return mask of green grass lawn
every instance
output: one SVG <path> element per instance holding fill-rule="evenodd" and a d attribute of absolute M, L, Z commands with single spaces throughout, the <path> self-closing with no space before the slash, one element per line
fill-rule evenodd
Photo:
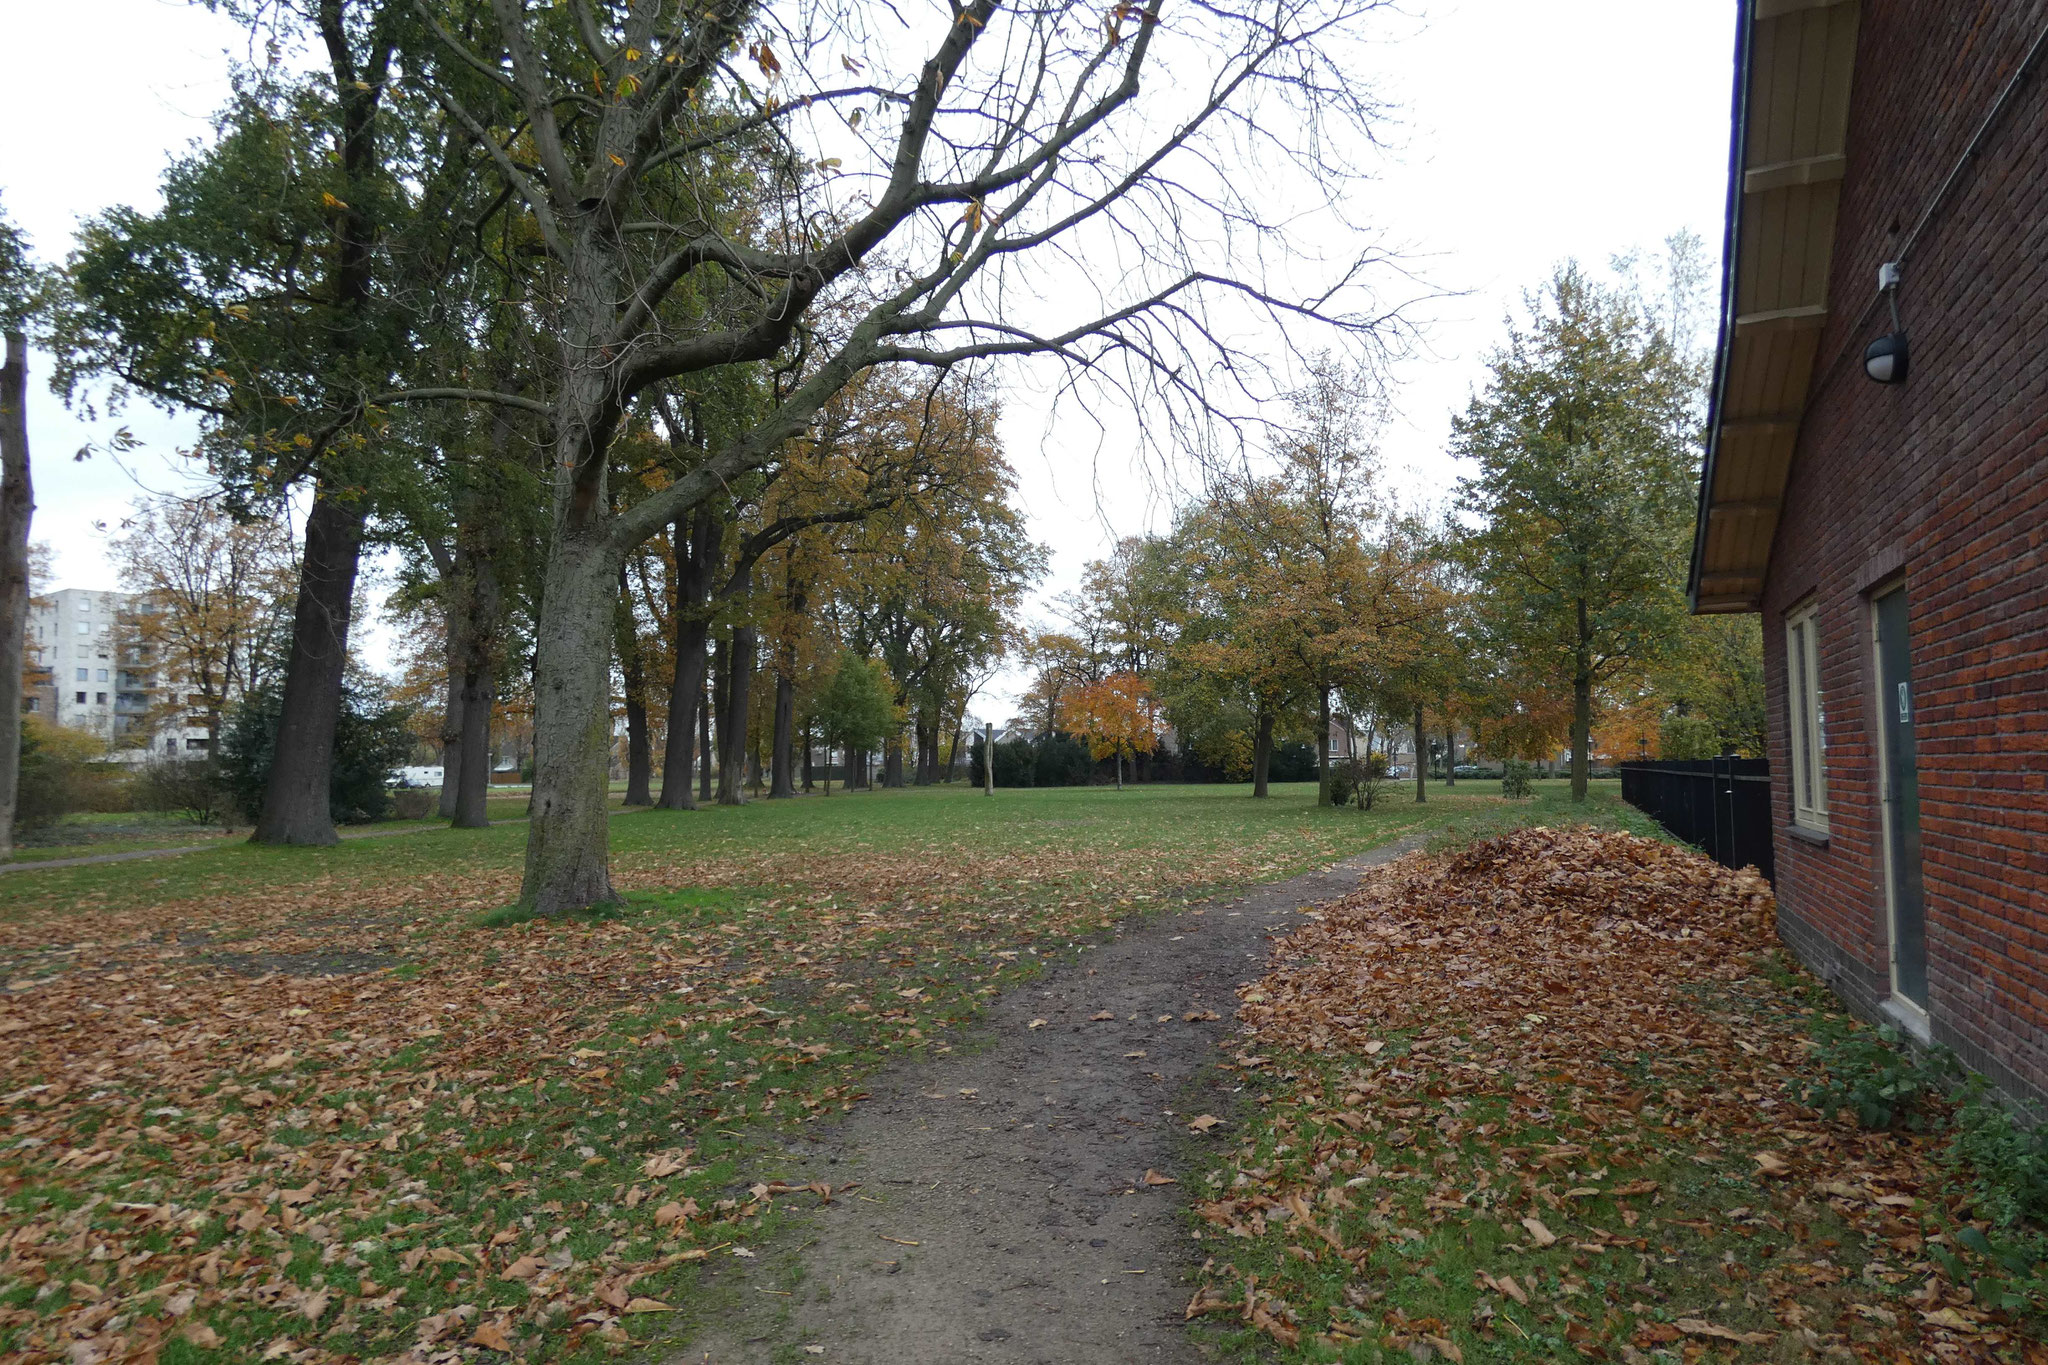
<path fill-rule="evenodd" d="M 1288 876 L 1424 827 L 1471 833 L 1509 824 L 1565 818 L 1623 822 L 1643 832 L 1649 822 L 1620 803 L 1618 781 L 1595 782 L 1585 809 L 1573 809 L 1566 780 L 1538 781 L 1533 802 L 1502 802 L 1496 782 L 1466 780 L 1453 787 L 1431 782 L 1428 803 L 1416 804 L 1410 784 L 1390 784 L 1372 812 L 1317 810 L 1312 784 L 1276 784 L 1268 801 L 1253 801 L 1242 786 L 1180 785 L 999 790 L 992 799 L 959 784 L 809 797 L 687 812 L 627 810 L 611 822 L 612 851 L 622 886 L 654 886 L 663 872 L 715 867 L 723 883 L 737 860 L 755 865 L 767 883 L 804 884 L 803 866 L 835 855 L 863 865 L 892 854 L 957 854 L 999 876 L 1005 855 L 1036 864 L 1043 855 L 1105 850 L 1135 861 L 1190 851 L 1228 857 L 1217 883 Z M 524 823 L 478 831 L 435 830 L 436 820 L 360 828 L 418 827 L 425 832 L 400 839 L 351 839 L 325 849 L 258 847 L 239 839 L 144 870 L 128 864 L 14 873 L 0 890 L 0 922 L 74 908 L 138 907 L 286 888 L 311 875 L 357 886 L 431 878 L 494 877 L 511 899 L 527 835 Z M 527 809 L 524 795 L 491 798 L 492 820 L 519 820 Z M 84 843 L 30 851 L 38 858 L 115 850 Z M 172 846 L 140 836 L 121 847 Z"/>
<path fill-rule="evenodd" d="M 991 798 L 961 786 L 835 795 L 690 812 L 623 812 L 611 821 L 614 875 L 628 902 L 608 916 L 507 924 L 498 912 L 516 897 L 526 827 L 431 831 L 312 849 L 225 844 L 161 861 L 13 872 L 0 882 L 0 1110 L 17 1145 L 0 1198 L 0 1231 L 17 1258 L 0 1278 L 0 1353 L 41 1360 L 94 1333 L 121 1335 L 118 1357 L 154 1346 L 163 1365 L 284 1353 L 314 1363 L 511 1340 L 530 1361 L 596 1360 L 627 1342 L 684 1335 L 697 1262 L 773 1229 L 777 1176 L 770 1136 L 856 1104 L 862 1075 L 891 1060 L 945 1049 L 993 994 L 1081 951 L 1120 917 L 1244 883 L 1288 877 L 1413 832 L 1459 840 L 1498 823 L 1622 817 L 1611 782 L 1576 811 L 1558 782 L 1511 806 L 1492 783 L 1467 781 L 1420 806 L 1397 788 L 1374 811 L 1318 810 L 1306 783 L 1254 802 L 1242 786 L 1003 790 Z"/>

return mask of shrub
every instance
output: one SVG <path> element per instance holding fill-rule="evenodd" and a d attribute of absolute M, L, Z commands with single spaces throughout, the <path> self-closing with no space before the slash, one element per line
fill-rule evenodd
<path fill-rule="evenodd" d="M 1715 725 L 1705 716 L 1692 713 L 1670 715 L 1661 723 L 1658 742 L 1659 757 L 1668 760 L 1696 760 L 1713 758 L 1722 752 L 1720 735 Z"/>
<path fill-rule="evenodd" d="M 435 815 L 438 809 L 438 792 L 422 788 L 407 787 L 393 790 L 390 794 L 391 818 L 402 820 L 424 819 Z"/>
<path fill-rule="evenodd" d="M 1043 787 L 1088 785 L 1096 766 L 1085 745 L 1072 735 L 1056 732 L 1035 741 L 1032 778 L 1028 785 Z M 998 778 L 1000 784 L 1002 773 L 1001 757 L 999 753 Z"/>
<path fill-rule="evenodd" d="M 1806 1088 L 1801 1100 L 1826 1114 L 1849 1108 L 1862 1126 L 1872 1129 L 1904 1128 L 1924 1132 L 1939 1120 L 1939 1100 L 1961 1075 L 1952 1054 L 1943 1048 L 1911 1049 L 1899 1047 L 1899 1034 L 1887 1026 L 1873 1032 L 1858 1029 L 1842 1031 L 1823 1038 L 1813 1053 L 1824 1077 Z"/>
<path fill-rule="evenodd" d="M 1313 781 L 1317 775 L 1317 752 L 1310 744 L 1296 740 L 1287 740 L 1274 743 L 1268 762 L 1268 780 L 1275 783 Z"/>
<path fill-rule="evenodd" d="M 199 760 L 156 757 L 147 762 L 135 777 L 136 808 L 174 816 L 199 824 L 228 824 L 234 813 L 234 800 L 212 756 Z"/>
<path fill-rule="evenodd" d="M 1503 797 L 1507 799 L 1527 799 L 1533 797 L 1532 778 L 1535 766 L 1524 760 L 1510 759 L 1505 761 L 1501 780 Z"/>
<path fill-rule="evenodd" d="M 336 730 L 330 788 L 330 812 L 336 823 L 365 823 L 384 818 L 391 804 L 387 783 L 392 770 L 403 763 L 413 747 L 408 708 L 384 705 L 345 685 Z M 253 695 L 235 715 L 222 737 L 219 768 L 237 806 L 251 817 L 259 812 L 269 777 L 281 709 L 281 694 L 269 691 Z"/>
<path fill-rule="evenodd" d="M 2008 1228 L 2027 1223 L 2048 1226 L 2048 1122 L 2036 1109 L 2019 1114 L 1998 1104 L 1980 1078 L 1975 1077 L 1957 1113 L 1948 1157 L 1963 1174 L 1975 1211 L 1998 1227 Z"/>
<path fill-rule="evenodd" d="M 116 811 L 129 809 L 128 775 L 106 760 L 106 744 L 88 732 L 51 724 L 34 715 L 23 715 L 19 743 L 19 774 L 15 820 L 17 833 L 45 828 L 72 814 L 87 811 Z"/>
<path fill-rule="evenodd" d="M 1330 781 L 1332 806 L 1342 806 L 1355 801 L 1361 811 L 1373 809 L 1387 779 L 1387 762 L 1384 755 L 1374 754 L 1362 759 L 1352 757 L 1332 766 Z"/>

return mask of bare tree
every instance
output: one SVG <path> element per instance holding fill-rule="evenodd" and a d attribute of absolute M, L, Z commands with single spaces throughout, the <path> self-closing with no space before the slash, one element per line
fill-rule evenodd
<path fill-rule="evenodd" d="M 140 501 L 111 546 L 125 588 L 141 597 L 141 608 L 124 627 L 123 655 L 132 654 L 163 679 L 149 720 L 156 731 L 196 722 L 207 729 L 210 747 L 217 743 L 225 715 L 264 682 L 264 663 L 284 645 L 296 573 L 289 531 L 280 521 L 262 517 L 238 519 L 209 502 L 168 498 Z"/>
<path fill-rule="evenodd" d="M 1321 323 L 1368 345 L 1390 322 L 1362 294 L 1372 252 L 1338 262 L 1307 286 L 1287 278 L 1297 258 L 1284 225 L 1313 207 L 1333 211 L 1354 180 L 1343 149 L 1369 144 L 1380 111 L 1358 77 L 1360 26 L 1384 0 L 1266 0 L 1240 7 L 1120 3 L 1108 15 L 1072 0 L 934 5 L 916 19 L 857 0 L 827 11 L 735 3 L 688 6 L 608 0 L 531 10 L 520 0 L 495 0 L 437 27 L 447 63 L 405 74 L 483 147 L 548 260 L 541 301 L 560 352 L 550 360 L 554 527 L 537 636 L 535 785 L 523 901 L 548 912 L 612 900 L 606 857 L 605 773 L 611 610 L 618 564 L 630 550 L 800 435 L 851 379 L 877 365 L 953 366 L 991 358 L 1045 355 L 1192 419 L 1217 407 L 1216 388 L 1252 391 L 1259 378 L 1233 340 L 1249 325 Z M 636 394 L 726 366 L 785 358 L 795 349 L 804 362 L 779 403 L 668 486 L 619 509 L 608 494 L 611 444 Z M 910 32 L 884 43 L 865 29 L 894 15 Z M 929 37 L 921 62 L 894 62 L 889 49 Z M 1318 204 L 1275 192 L 1287 169 Z"/>

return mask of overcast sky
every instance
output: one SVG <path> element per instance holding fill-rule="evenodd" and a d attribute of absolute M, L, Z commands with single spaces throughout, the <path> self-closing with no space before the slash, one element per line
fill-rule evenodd
<path fill-rule="evenodd" d="M 1725 181 L 1734 0 L 1442 0 L 1416 4 L 1413 19 L 1392 21 L 1376 81 L 1399 112 L 1381 177 L 1352 210 L 1405 250 L 1431 285 L 1455 295 L 1425 309 L 1426 347 L 1394 373 L 1398 417 L 1384 439 L 1387 473 L 1409 500 L 1439 503 L 1458 473 L 1444 453 L 1450 415 L 1468 399 L 1510 306 L 1566 256 L 1592 263 L 1690 227 L 1718 251 Z M 244 49 L 240 31 L 202 8 L 169 0 L 102 0 L 92 7 L 20 6 L 0 55 L 0 88 L 14 117 L 0 148 L 0 196 L 45 261 L 63 257 L 78 219 L 120 202 L 151 207 L 165 159 L 208 131 L 208 115 L 224 101 L 229 55 Z M 1035 536 L 1054 552 L 1035 616 L 1118 536 L 1162 527 L 1171 511 L 1141 470 L 1063 413 L 1025 386 L 1010 400 L 1005 434 Z M 190 425 L 138 407 L 119 417 L 145 444 L 118 464 L 105 454 L 75 463 L 71 454 L 108 431 L 66 411 L 38 385 L 30 391 L 38 508 L 33 535 L 56 548 L 59 586 L 117 588 L 100 526 L 117 521 L 138 492 L 190 486 L 177 452 Z M 978 709 L 1003 720 L 1019 678 L 1004 676 Z M 47 57 L 91 48 L 90 81 L 76 63 Z"/>

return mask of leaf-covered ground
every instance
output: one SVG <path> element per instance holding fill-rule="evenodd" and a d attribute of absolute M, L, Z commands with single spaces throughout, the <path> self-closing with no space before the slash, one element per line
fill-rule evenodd
<path fill-rule="evenodd" d="M 2048 1361 L 2032 1323 L 1983 1308 L 1941 1265 L 1970 1243 L 1970 1209 L 1948 1195 L 1932 1142 L 1805 1109 L 1814 1023 L 1833 1012 L 1824 991 L 1782 964 L 1767 884 L 1683 850 L 1623 833 L 1535 828 L 1393 863 L 1277 946 L 1270 975 L 1240 989 L 1246 1107 L 1238 1140 L 1199 1185 L 1195 1232 L 1210 1257 L 1188 1315 L 1224 1326 L 1228 1344 L 1293 1360 L 1664 1360 Z"/>
<path fill-rule="evenodd" d="M 668 1332 L 705 1257 L 740 1254 L 773 1223 L 774 1201 L 841 1198 L 827 1186 L 785 1189 L 763 1157 L 762 1132 L 845 1110 L 878 1062 L 935 1047 L 1000 988 L 1124 914 L 1226 885 L 1280 878 L 1378 844 L 1424 822 L 1501 818 L 1495 786 L 1469 783 L 1420 809 L 1400 800 L 1372 813 L 1317 811 L 1306 787 L 1255 804 L 1230 787 L 1004 792 L 993 801 L 955 787 L 616 819 L 615 873 L 631 904 L 609 920 L 491 925 L 515 889 L 523 830 L 443 831 L 309 849 L 212 848 L 166 861 L 12 873 L 0 889 L 0 1359 L 10 1362 L 584 1360 Z"/>

